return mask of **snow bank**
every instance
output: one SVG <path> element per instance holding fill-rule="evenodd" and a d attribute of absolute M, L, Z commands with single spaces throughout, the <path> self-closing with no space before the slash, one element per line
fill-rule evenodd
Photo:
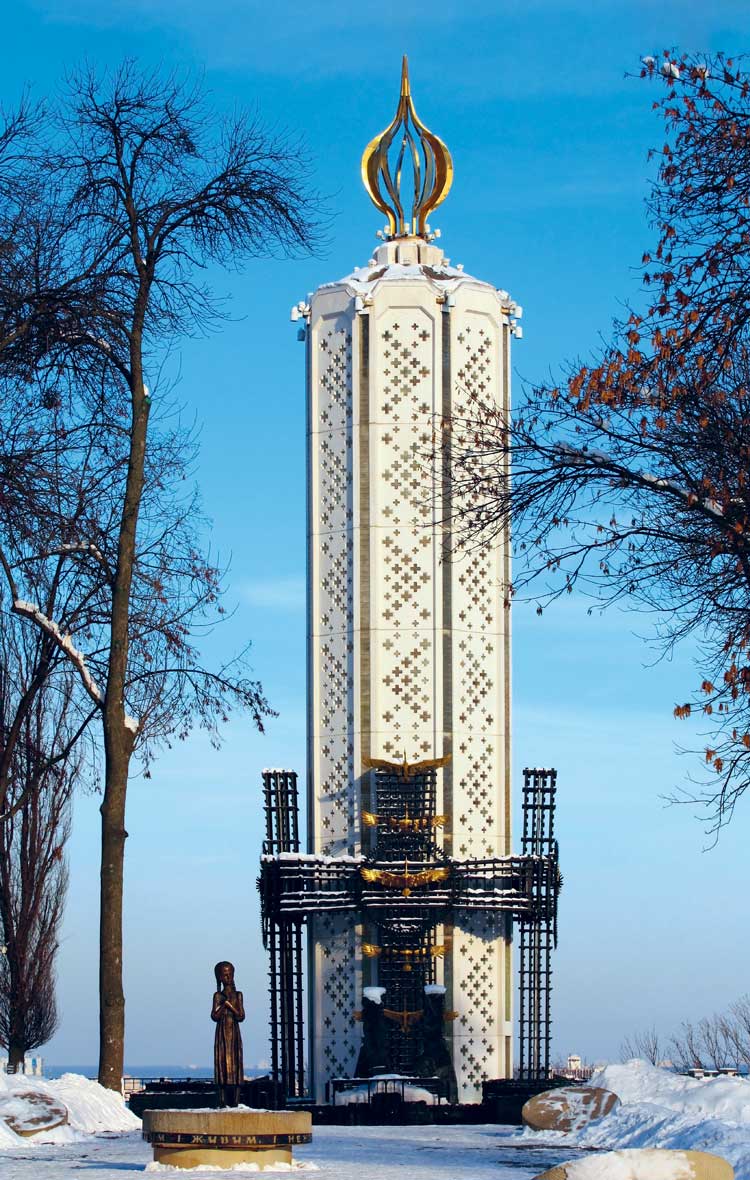
<path fill-rule="evenodd" d="M 45 1088 L 67 1106 L 69 1113 L 69 1124 L 76 1130 L 91 1134 L 110 1132 L 140 1130 L 141 1122 L 127 1107 L 123 1098 L 118 1092 L 106 1089 L 95 1082 L 76 1074 L 66 1073 L 61 1078 L 46 1083 Z"/>
<path fill-rule="evenodd" d="M 658 1147 L 709 1152 L 726 1159 L 734 1167 L 736 1180 L 750 1180 L 750 1079 L 735 1077 L 700 1079 L 687 1078 L 637 1060 L 621 1065 L 609 1065 L 595 1072 L 589 1084 L 611 1090 L 620 1097 L 622 1105 L 605 1117 L 569 1133 L 524 1130 L 522 1138 L 608 1150 L 627 1148 Z"/>
<path fill-rule="evenodd" d="M 68 1111 L 68 1124 L 33 1137 L 34 1142 L 61 1143 L 74 1141 L 82 1134 L 134 1131 L 140 1129 L 140 1120 L 129 1111 L 121 1095 L 79 1075 L 67 1074 L 53 1081 L 0 1073 L 0 1147 L 28 1145 L 30 1140 L 15 1134 L 2 1119 L 2 1114 L 22 1113 L 25 1105 L 21 1096 L 32 1091 L 42 1092 L 64 1104 Z"/>
<path fill-rule="evenodd" d="M 609 1065 L 597 1071 L 590 1083 L 615 1091 L 623 1103 L 653 1103 L 678 1112 L 693 1112 L 733 1122 L 750 1124 L 750 1079 L 724 1076 L 701 1079 L 687 1077 L 653 1066 L 642 1060 L 633 1060 L 623 1065 Z"/>

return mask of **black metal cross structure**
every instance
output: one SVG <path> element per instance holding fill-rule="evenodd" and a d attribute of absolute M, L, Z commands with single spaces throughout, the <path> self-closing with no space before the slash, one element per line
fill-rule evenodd
<path fill-rule="evenodd" d="M 390 1007 L 397 1012 L 417 1013 L 425 985 L 435 981 L 436 927 L 464 910 L 512 914 L 520 933 L 520 1076 L 528 1079 L 548 1076 L 550 1048 L 551 949 L 556 943 L 560 877 L 554 827 L 556 771 L 524 770 L 522 855 L 459 860 L 443 856 L 438 835 L 447 818 L 435 813 L 436 773 L 434 766 L 409 775 L 396 769 L 375 769 L 378 813 L 362 812 L 363 829 L 371 829 L 373 851 L 360 857 L 330 858 L 300 852 L 297 775 L 291 771 L 263 772 L 266 826 L 259 882 L 264 944 L 270 955 L 271 1067 L 285 1097 L 298 1099 L 305 1094 L 302 930 L 311 915 L 347 911 L 357 913 L 371 939 L 363 944 L 363 954 L 378 956 L 380 977 L 387 986 Z M 415 1043 L 405 1020 L 394 1022 L 389 1034 L 391 1056 L 401 1074 L 413 1072 Z"/>

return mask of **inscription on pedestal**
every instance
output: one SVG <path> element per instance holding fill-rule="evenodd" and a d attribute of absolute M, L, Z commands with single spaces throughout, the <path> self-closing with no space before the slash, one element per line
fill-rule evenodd
<path fill-rule="evenodd" d="M 312 1141 L 311 1115 L 306 1112 L 253 1111 L 240 1109 L 224 1110 L 146 1110 L 143 1114 L 143 1138 L 152 1144 L 155 1161 L 177 1167 L 192 1168 L 204 1165 L 231 1167 L 243 1162 L 252 1163 L 261 1168 L 272 1167 L 279 1163 L 292 1164 L 292 1146 Z"/>

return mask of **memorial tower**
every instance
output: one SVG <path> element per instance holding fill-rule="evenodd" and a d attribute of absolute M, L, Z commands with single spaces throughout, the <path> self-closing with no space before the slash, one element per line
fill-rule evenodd
<path fill-rule="evenodd" d="M 416 117 L 405 59 L 397 112 L 391 124 L 367 146 L 361 163 L 364 186 L 387 223 L 371 260 L 341 280 L 323 285 L 297 311 L 306 321 L 308 427 L 308 858 L 347 867 L 369 863 L 370 906 L 311 913 L 308 928 L 310 1076 L 318 1100 L 328 1080 L 354 1074 L 360 1043 L 363 988 L 385 986 L 384 1004 L 390 1012 L 413 1013 L 419 987 L 445 988 L 446 1032 L 461 1101 L 477 1101 L 483 1079 L 512 1076 L 511 912 L 500 904 L 475 905 L 477 895 L 498 897 L 501 869 L 488 869 L 510 856 L 510 623 L 504 604 L 510 577 L 510 542 L 454 555 L 449 447 L 431 461 L 433 440 L 450 420 L 464 418 L 472 393 L 507 410 L 510 393 L 510 346 L 520 312 L 507 293 L 453 265 L 436 244 L 427 219 L 449 193 L 453 172 L 449 149 Z M 396 1065 L 410 1073 L 408 1014 L 394 1022 Z M 443 871 L 463 880 L 460 897 L 440 895 Z M 380 886 L 384 902 L 372 901 Z"/>

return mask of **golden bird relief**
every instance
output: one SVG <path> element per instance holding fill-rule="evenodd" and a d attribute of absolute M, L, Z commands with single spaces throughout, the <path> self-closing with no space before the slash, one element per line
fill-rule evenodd
<path fill-rule="evenodd" d="M 401 1012 L 384 1008 L 384 1016 L 390 1020 L 400 1024 L 405 1034 L 409 1032 L 411 1024 L 416 1022 L 423 1017 L 423 1011 L 409 1011 L 405 1010 Z M 459 1013 L 454 1010 L 449 1010 L 444 1013 L 443 1018 L 444 1022 L 450 1022 L 454 1020 L 458 1017 Z M 353 1015 L 354 1021 L 361 1022 L 363 1018 L 363 1014 L 361 1010 L 354 1010 Z"/>
<path fill-rule="evenodd" d="M 449 763 L 452 755 L 448 754 L 441 758 L 421 760 L 417 762 L 409 763 L 405 752 L 401 763 L 382 759 L 363 757 L 362 762 L 366 768 L 386 770 L 396 774 L 407 780 L 424 770 L 443 767 Z"/>
<path fill-rule="evenodd" d="M 422 1010 L 410 1011 L 405 1009 L 401 1012 L 384 1008 L 383 1013 L 386 1018 L 400 1025 L 401 1029 L 404 1034 L 408 1034 L 411 1030 L 411 1025 L 422 1019 L 423 1014 Z"/>
<path fill-rule="evenodd" d="M 404 817 L 384 817 L 378 814 L 363 810 L 362 815 L 363 824 L 367 827 L 372 827 L 383 824 L 392 830 L 409 831 L 421 831 L 431 828 L 444 827 L 449 817 L 443 814 L 432 817 L 411 817 L 406 810 Z"/>
<path fill-rule="evenodd" d="M 437 815 L 433 817 L 409 817 L 407 813 L 404 817 L 400 818 L 388 817 L 388 827 L 403 831 L 419 831 L 431 828 L 443 827 L 446 823 L 448 819 L 448 815 Z"/>
<path fill-rule="evenodd" d="M 445 944 L 437 944 L 427 947 L 416 948 L 382 947 L 375 944 L 362 943 L 362 954 L 369 959 L 382 956 L 388 959 L 410 958 L 443 957 L 445 953 Z"/>
<path fill-rule="evenodd" d="M 377 883 L 387 888 L 400 889 L 404 896 L 409 896 L 414 888 L 418 888 L 430 884 L 446 880 L 451 872 L 450 867 L 409 872 L 407 864 L 404 872 L 399 872 L 361 867 L 360 872 L 362 879 L 368 883 Z"/>

